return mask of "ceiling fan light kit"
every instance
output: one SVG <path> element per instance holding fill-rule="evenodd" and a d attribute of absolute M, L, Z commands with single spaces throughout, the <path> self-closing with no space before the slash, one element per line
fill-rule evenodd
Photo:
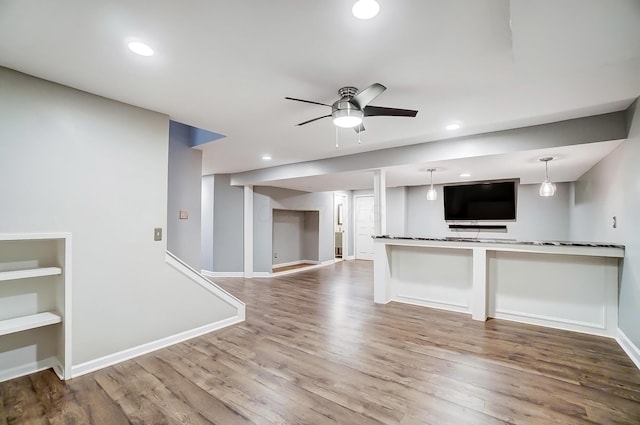
<path fill-rule="evenodd" d="M 352 108 L 344 109 L 335 110 L 332 114 L 333 119 L 333 123 L 337 126 L 343 128 L 352 128 L 358 126 L 362 123 L 363 119 L 363 114 L 360 110 Z"/>
<path fill-rule="evenodd" d="M 365 130 L 363 123 L 363 118 L 370 116 L 393 116 L 416 117 L 418 110 L 412 110 L 373 106 L 368 104 L 387 89 L 380 83 L 375 83 L 361 91 L 354 87 L 349 86 L 343 87 L 338 91 L 340 98 L 331 105 L 313 101 L 289 97 L 284 98 L 290 100 L 324 106 L 331 107 L 332 111 L 330 115 L 325 115 L 302 122 L 296 125 L 301 126 L 319 120 L 323 118 L 332 117 L 335 126 L 345 128 L 353 128 L 358 134 Z"/>

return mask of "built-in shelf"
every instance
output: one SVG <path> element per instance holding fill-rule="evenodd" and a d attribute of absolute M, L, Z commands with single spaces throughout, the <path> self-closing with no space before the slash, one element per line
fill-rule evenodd
<path fill-rule="evenodd" d="M 3 281 L 19 279 L 23 279 L 39 277 L 48 276 L 60 275 L 62 273 L 62 269 L 58 267 L 42 267 L 38 268 L 20 270 L 0 271 L 0 281 Z"/>
<path fill-rule="evenodd" d="M 0 335 L 6 335 L 27 330 L 59 323 L 63 320 L 60 315 L 50 312 L 39 313 L 0 321 Z"/>
<path fill-rule="evenodd" d="M 0 234 L 0 382 L 11 379 L 51 367 L 61 379 L 70 379 L 71 363 L 71 233 L 36 233 Z"/>

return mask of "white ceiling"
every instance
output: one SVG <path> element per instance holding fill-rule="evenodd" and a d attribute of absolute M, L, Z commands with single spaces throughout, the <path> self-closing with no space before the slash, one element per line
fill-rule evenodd
<path fill-rule="evenodd" d="M 369 21 L 359 21 L 350 14 L 354 0 L 301 1 L 297 0 L 247 1 L 197 0 L 186 2 L 156 1 L 6 0 L 0 1 L 0 65 L 168 115 L 171 119 L 228 136 L 203 147 L 204 173 L 229 173 L 555 121 L 626 109 L 640 93 L 640 0 L 509 0 L 380 0 L 381 14 Z M 374 101 L 375 105 L 419 110 L 417 118 L 367 117 L 361 145 L 352 130 L 339 131 L 340 149 L 335 149 L 336 130 L 328 118 L 299 128 L 293 124 L 331 112 L 328 108 L 285 100 L 289 96 L 331 104 L 337 97 L 337 89 L 348 84 L 362 89 L 376 81 L 389 88 Z M 489 158 L 434 164 L 447 170 L 474 169 L 472 179 L 519 177 L 524 181 L 535 180 L 522 169 L 509 168 L 513 157 Z M 609 152 L 612 145 L 566 148 L 554 169 L 562 179 L 574 179 Z M 285 188 L 356 188 L 367 171 L 282 183 Z M 414 184 L 425 179 L 424 164 L 410 164 L 389 170 L 389 184 Z M 127 41 L 141 40 L 153 46 L 157 54 L 150 58 L 137 57 L 126 49 Z M 463 122 L 462 129 L 449 133 L 442 127 L 453 119 Z M 260 157 L 269 152 L 274 159 L 266 164 Z M 521 153 L 535 161 L 536 152 Z"/>

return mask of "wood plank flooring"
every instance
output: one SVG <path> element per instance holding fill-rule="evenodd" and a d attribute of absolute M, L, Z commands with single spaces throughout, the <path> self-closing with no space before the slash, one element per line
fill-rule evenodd
<path fill-rule="evenodd" d="M 0 425 L 12 424 L 349 424 L 640 424 L 640 372 L 612 339 L 603 338 L 496 320 L 476 322 L 466 315 L 395 303 L 376 305 L 372 302 L 372 263 L 363 261 L 350 261 L 278 278 L 245 280 L 241 278 L 217 279 L 220 284 L 247 303 L 247 322 L 62 383 L 50 370 L 0 384 Z"/>

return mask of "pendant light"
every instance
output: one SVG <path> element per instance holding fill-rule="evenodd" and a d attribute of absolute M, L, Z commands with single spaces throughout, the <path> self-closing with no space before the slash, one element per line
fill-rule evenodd
<path fill-rule="evenodd" d="M 433 184 L 433 172 L 437 170 L 432 168 L 426 170 L 431 173 L 430 174 L 430 187 L 427 191 L 427 193 L 426 197 L 428 201 L 433 201 L 437 200 L 437 192 L 434 187 Z"/>
<path fill-rule="evenodd" d="M 545 163 L 545 179 L 542 183 L 539 190 L 539 195 L 542 197 L 550 197 L 555 195 L 556 185 L 549 180 L 548 173 L 548 162 L 554 159 L 552 157 L 544 157 L 539 160 Z"/>

